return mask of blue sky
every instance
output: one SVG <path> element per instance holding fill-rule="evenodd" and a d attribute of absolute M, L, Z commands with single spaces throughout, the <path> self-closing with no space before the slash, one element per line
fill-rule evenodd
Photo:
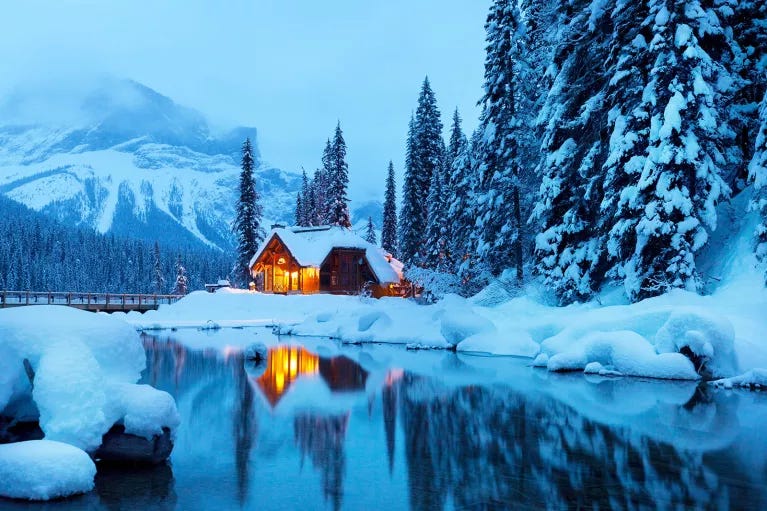
<path fill-rule="evenodd" d="M 456 105 L 463 115 L 467 132 L 476 127 L 477 101 L 481 93 L 484 52 L 484 19 L 491 0 L 389 0 L 385 2 L 293 0 L 161 1 L 52 0 L 15 2 L 1 0 L 4 5 L 0 28 L 0 91 L 23 80 L 38 80 L 55 87 L 57 82 L 76 81 L 104 72 L 140 81 L 183 104 L 202 110 L 214 123 L 255 125 L 260 130 L 260 147 L 264 159 L 281 169 L 317 168 L 325 140 L 340 119 L 348 142 L 352 200 L 359 200 L 381 196 L 387 161 L 392 159 L 401 175 L 407 124 L 425 74 L 430 76 L 446 125 Z"/>

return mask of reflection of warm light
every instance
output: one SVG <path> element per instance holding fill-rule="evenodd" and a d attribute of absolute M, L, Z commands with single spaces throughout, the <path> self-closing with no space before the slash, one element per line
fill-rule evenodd
<path fill-rule="evenodd" d="M 302 347 L 280 345 L 269 349 L 266 371 L 256 381 L 273 407 L 287 390 L 292 382 L 303 375 L 312 375 L 319 372 L 319 357 Z"/>
<path fill-rule="evenodd" d="M 286 262 L 284 257 L 280 257 L 277 262 L 279 264 L 285 264 L 285 262 Z"/>
<path fill-rule="evenodd" d="M 392 369 L 386 374 L 385 383 L 386 386 L 392 386 L 395 382 L 399 380 L 403 377 L 404 373 L 403 369 Z"/>

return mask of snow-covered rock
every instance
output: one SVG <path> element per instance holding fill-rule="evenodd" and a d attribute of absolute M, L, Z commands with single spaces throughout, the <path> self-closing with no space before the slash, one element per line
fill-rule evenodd
<path fill-rule="evenodd" d="M 94 488 L 95 465 L 87 453 L 76 447 L 63 443 L 46 440 L 38 440 L 0 445 L 0 496 L 9 498 L 35 500 L 47 500 L 69 496 L 90 491 Z"/>
<path fill-rule="evenodd" d="M 641 376 L 665 379 L 696 379 L 700 378 L 692 364 L 684 355 L 677 353 L 657 353 L 652 345 L 643 337 L 632 331 L 616 331 L 612 332 L 596 332 L 585 336 L 568 349 L 555 354 L 548 359 L 547 368 L 551 371 L 561 371 L 584 370 L 588 367 L 589 371 L 598 373 L 605 370 L 631 376 Z"/>
<path fill-rule="evenodd" d="M 658 331 L 655 336 L 655 345 L 658 353 L 673 353 L 682 352 L 686 347 L 702 365 L 699 371 L 707 376 L 720 377 L 737 373 L 737 363 L 734 351 L 734 341 L 735 335 L 733 326 L 727 319 L 702 310 L 691 309 L 674 311 L 666 322 Z"/>
<path fill-rule="evenodd" d="M 740 375 L 728 378 L 721 379 L 711 382 L 712 385 L 728 389 L 731 389 L 735 387 L 752 388 L 759 389 L 763 388 L 767 389 L 767 369 L 761 368 L 757 368 L 748 371 Z"/>
<path fill-rule="evenodd" d="M 1 365 L 3 370 L 0 377 L 0 412 L 12 400 L 21 400 L 30 393 L 39 411 L 39 423 L 48 440 L 61 441 L 91 452 L 98 448 L 104 434 L 116 423 L 124 424 L 127 430 L 141 436 L 149 436 L 161 433 L 164 426 L 174 431 L 178 424 L 175 402 L 171 396 L 147 386 L 134 386 L 146 364 L 145 353 L 137 332 L 118 317 L 81 311 L 62 306 L 37 306 L 0 310 Z M 24 360 L 34 373 L 34 385 L 30 386 Z"/>

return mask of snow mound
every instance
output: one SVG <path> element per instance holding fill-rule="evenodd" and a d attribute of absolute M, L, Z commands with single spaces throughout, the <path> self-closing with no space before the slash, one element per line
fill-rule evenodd
<path fill-rule="evenodd" d="M 48 500 L 91 491 L 94 487 L 95 465 L 87 453 L 75 447 L 63 443 L 46 440 L 39 440 L 0 445 L 0 496 L 10 498 L 34 500 Z"/>
<path fill-rule="evenodd" d="M 446 309 L 442 315 L 441 320 L 440 332 L 446 341 L 454 345 L 458 344 L 470 337 L 487 332 L 493 332 L 495 328 L 492 322 L 485 318 L 476 314 L 464 306 L 462 309 L 454 308 Z"/>
<path fill-rule="evenodd" d="M 579 342 L 567 349 L 550 357 L 547 364 L 548 371 L 565 371 L 584 370 L 589 366 L 589 372 L 609 371 L 631 376 L 640 376 L 664 379 L 686 379 L 691 380 L 700 379 L 691 361 L 679 353 L 656 353 L 655 349 L 645 338 L 633 331 L 616 331 L 612 332 L 597 332 L 584 336 Z M 600 366 L 589 365 L 595 362 Z"/>
<path fill-rule="evenodd" d="M 518 330 L 506 332 L 502 334 L 495 331 L 486 332 L 473 335 L 460 342 L 457 347 L 457 351 L 480 353 L 509 356 L 519 356 L 532 358 L 539 354 L 540 349 L 540 345 L 533 340 L 529 333 L 525 331 Z"/>
<path fill-rule="evenodd" d="M 132 430 L 144 436 L 151 432 L 161 432 L 163 426 L 175 429 L 178 419 L 173 398 L 146 386 L 134 386 L 146 364 L 145 353 L 139 337 L 134 329 L 116 317 L 57 306 L 36 306 L 0 310 L 0 412 L 13 400 L 33 400 L 39 411 L 39 422 L 47 440 L 64 442 L 90 452 L 94 451 L 101 445 L 102 437 L 115 423 L 125 422 L 126 430 Z M 28 380 L 32 375 L 35 381 L 33 387 Z M 25 371 L 25 360 L 32 374 Z"/>
<path fill-rule="evenodd" d="M 673 312 L 667 321 L 658 331 L 655 337 L 655 346 L 659 353 L 691 352 L 701 365 L 699 371 L 707 376 L 720 377 L 737 373 L 737 363 L 734 348 L 735 333 L 732 324 L 725 318 L 715 316 L 705 311 L 691 309 Z"/>
<path fill-rule="evenodd" d="M 711 382 L 712 385 L 728 389 L 732 389 L 733 387 L 754 388 L 767 388 L 767 369 L 757 368 L 758 369 L 753 369 L 735 377 L 725 378 Z"/>
<path fill-rule="evenodd" d="M 544 353 L 539 353 L 535 358 L 532 365 L 533 367 L 542 368 L 546 368 L 548 364 L 549 358 L 548 354 Z"/>
<path fill-rule="evenodd" d="M 112 397 L 109 409 L 110 423 L 122 422 L 126 433 L 150 439 L 155 435 L 162 435 L 163 426 L 169 428 L 173 434 L 179 425 L 180 420 L 175 401 L 171 395 L 166 392 L 158 390 L 148 385 L 120 384 L 115 384 L 110 387 L 109 392 Z"/>

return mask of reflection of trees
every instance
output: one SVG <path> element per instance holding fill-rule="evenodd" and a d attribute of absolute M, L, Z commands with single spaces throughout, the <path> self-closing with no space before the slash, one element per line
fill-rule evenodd
<path fill-rule="evenodd" d="M 340 510 L 343 496 L 343 481 L 345 466 L 344 440 L 348 423 L 348 415 L 326 416 L 309 414 L 297 416 L 294 420 L 294 430 L 295 438 L 303 459 L 308 454 L 314 467 L 320 470 L 325 499 L 331 499 L 335 510 Z"/>
<path fill-rule="evenodd" d="M 257 424 L 254 412 L 254 399 L 253 388 L 250 384 L 248 375 L 245 370 L 243 357 L 241 353 L 237 357 L 238 361 L 236 367 L 240 369 L 235 371 L 235 399 L 233 413 L 233 419 L 235 443 L 235 460 L 238 488 L 238 498 L 241 505 L 246 501 L 249 479 L 249 458 L 257 432 Z"/>
<path fill-rule="evenodd" d="M 398 396 L 397 386 L 393 385 L 385 385 L 382 392 L 383 416 L 386 439 L 387 455 L 389 470 L 390 476 L 393 472 L 396 434 L 397 406 Z"/>
<path fill-rule="evenodd" d="M 509 507 L 590 509 L 630 509 L 652 507 L 687 509 L 729 508 L 734 502 L 724 481 L 705 462 L 705 456 L 699 451 L 684 450 L 637 433 L 627 426 L 608 426 L 588 419 L 569 406 L 550 399 L 525 398 L 504 387 L 466 387 L 458 389 L 439 387 L 430 380 L 407 374 L 399 383 L 411 509 L 443 509 L 451 495 L 457 509 L 505 509 Z M 677 421 L 686 414 L 694 413 L 693 421 L 704 414 L 700 407 L 717 404 L 700 402 L 686 408 L 679 406 Z"/>

